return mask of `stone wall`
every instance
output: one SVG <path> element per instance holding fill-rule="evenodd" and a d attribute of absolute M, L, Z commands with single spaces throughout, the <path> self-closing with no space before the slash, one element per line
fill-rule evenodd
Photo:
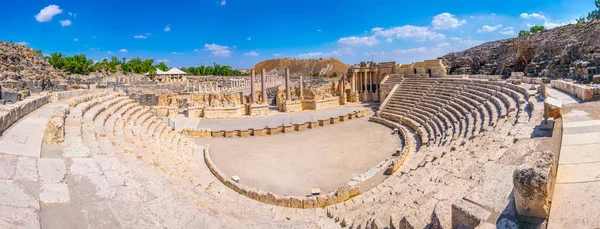
<path fill-rule="evenodd" d="M 579 98 L 583 101 L 588 101 L 593 99 L 596 97 L 600 96 L 600 89 L 587 86 L 588 85 L 577 84 L 560 80 L 554 80 L 550 82 L 552 87 L 566 92 Z"/>
<path fill-rule="evenodd" d="M 48 103 L 52 100 L 50 95 L 38 95 L 36 96 L 32 96 L 16 103 L 7 105 L 0 105 L 0 132 L 4 131 L 15 122 L 31 112 Z"/>
<path fill-rule="evenodd" d="M 91 92 L 91 90 L 81 89 L 77 89 L 79 90 L 75 90 L 56 92 L 50 93 L 50 95 L 52 99 L 52 101 L 61 100 L 67 99 L 87 94 Z"/>
<path fill-rule="evenodd" d="M 337 191 L 325 194 L 315 195 L 306 197 L 282 196 L 256 188 L 251 188 L 236 182 L 229 178 L 221 171 L 218 168 L 212 161 L 210 153 L 210 148 L 208 145 L 204 150 L 204 156 L 205 162 L 210 171 L 226 186 L 242 195 L 260 202 L 273 205 L 292 208 L 316 208 L 331 205 L 345 201 L 360 194 L 359 187 L 357 186 L 352 186 L 345 185 L 336 190 Z"/>
<path fill-rule="evenodd" d="M 209 119 L 219 119 L 236 118 L 240 117 L 244 115 L 246 110 L 245 106 L 237 106 L 235 107 L 205 107 L 203 113 L 203 117 Z"/>
<path fill-rule="evenodd" d="M 442 59 L 436 59 L 434 60 L 426 60 L 422 62 L 415 62 L 411 64 L 401 64 L 399 69 L 399 73 L 407 75 L 414 75 L 412 74 L 421 75 L 429 75 L 429 70 L 433 76 L 445 76 L 447 73 L 447 66 L 445 66 Z"/>
<path fill-rule="evenodd" d="M 298 132 L 338 123 L 368 116 L 373 114 L 372 109 L 365 109 L 349 114 L 336 117 L 331 117 L 327 119 L 312 121 L 299 124 L 295 124 L 275 127 L 257 128 L 246 129 L 225 131 L 225 130 L 196 129 L 186 129 L 182 130 L 182 134 L 195 137 L 243 137 L 258 136 L 275 135 L 285 133 Z"/>
<path fill-rule="evenodd" d="M 329 108 L 334 107 L 339 107 L 340 105 L 340 100 L 338 96 L 334 97 L 332 97 L 324 99 L 314 100 L 316 99 L 305 99 L 302 103 L 302 109 L 305 110 L 317 110 Z"/>

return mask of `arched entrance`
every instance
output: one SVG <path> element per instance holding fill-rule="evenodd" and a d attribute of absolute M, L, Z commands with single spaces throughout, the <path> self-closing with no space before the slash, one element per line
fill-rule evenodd
<path fill-rule="evenodd" d="M 431 69 L 427 69 L 427 73 L 429 77 L 432 77 L 432 74 Z"/>

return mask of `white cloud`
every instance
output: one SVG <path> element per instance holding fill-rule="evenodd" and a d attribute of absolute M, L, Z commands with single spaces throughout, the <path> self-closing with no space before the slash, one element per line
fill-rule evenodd
<path fill-rule="evenodd" d="M 321 32 L 322 30 L 321 29 L 317 29 L 317 32 Z"/>
<path fill-rule="evenodd" d="M 353 51 L 352 53 L 352 48 L 348 47 L 343 47 L 332 51 L 331 53 L 324 53 L 324 55 L 339 56 L 342 54 L 347 55 L 354 55 Z"/>
<path fill-rule="evenodd" d="M 503 28 L 500 32 L 501 34 L 506 35 L 514 35 L 516 34 L 515 29 L 514 27 L 505 27 L 507 28 Z"/>
<path fill-rule="evenodd" d="M 113 54 L 114 53 L 110 51 L 106 52 L 109 54 Z"/>
<path fill-rule="evenodd" d="M 365 56 L 385 56 L 386 54 L 386 53 L 382 51 L 383 52 L 375 52 L 368 53 L 366 52 L 362 54 Z"/>
<path fill-rule="evenodd" d="M 336 42 L 341 45 L 358 46 L 372 46 L 378 44 L 379 42 L 375 36 L 363 37 L 359 37 L 354 36 L 350 37 L 347 37 L 341 38 Z"/>
<path fill-rule="evenodd" d="M 381 36 L 389 38 L 408 39 L 423 41 L 426 40 L 441 40 L 446 39 L 444 35 L 433 31 L 427 27 L 423 27 L 408 25 L 400 27 L 396 27 L 385 30 L 381 28 L 377 27 L 370 30 L 376 35 Z"/>
<path fill-rule="evenodd" d="M 273 56 L 278 57 L 282 55 L 278 53 L 274 53 L 276 54 L 273 54 Z"/>
<path fill-rule="evenodd" d="M 212 52 L 210 53 L 214 56 L 227 57 L 231 56 L 231 51 L 230 51 L 228 46 L 223 46 L 216 44 L 212 43 L 214 44 L 205 44 L 204 49 Z"/>
<path fill-rule="evenodd" d="M 456 37 L 452 37 L 449 39 L 456 41 L 462 40 L 462 38 Z"/>
<path fill-rule="evenodd" d="M 29 43 L 24 41 L 19 41 L 21 42 L 16 42 L 16 44 L 27 46 L 29 45 Z"/>
<path fill-rule="evenodd" d="M 479 33 L 487 33 L 492 32 L 503 27 L 501 26 L 503 25 L 499 24 L 494 26 L 485 25 L 481 28 L 476 31 Z"/>
<path fill-rule="evenodd" d="M 389 37 L 385 39 L 387 40 L 386 41 L 389 43 L 390 43 L 394 40 L 390 37 Z"/>
<path fill-rule="evenodd" d="M 445 47 L 450 46 L 450 43 L 447 42 L 443 43 L 437 44 L 438 47 Z"/>
<path fill-rule="evenodd" d="M 125 49 L 120 49 L 119 52 L 123 53 L 127 53 L 129 51 Z"/>
<path fill-rule="evenodd" d="M 416 48 L 406 49 L 400 50 L 402 49 L 393 50 L 394 53 L 399 54 L 420 54 L 428 52 L 428 49 L 425 47 L 419 47 L 421 48 Z"/>
<path fill-rule="evenodd" d="M 452 48 L 455 48 L 456 51 L 460 51 L 465 50 L 470 48 L 484 43 L 484 41 L 480 40 L 474 40 L 470 37 L 466 39 L 462 39 Z"/>
<path fill-rule="evenodd" d="M 50 5 L 40 10 L 40 11 L 35 17 L 38 22 L 47 22 L 52 20 L 53 16 L 62 13 L 63 10 L 58 6 L 56 5 Z"/>
<path fill-rule="evenodd" d="M 323 53 L 321 52 L 315 52 L 313 53 L 307 53 L 299 54 L 298 57 L 301 58 L 313 58 L 323 56 Z"/>
<path fill-rule="evenodd" d="M 452 29 L 457 28 L 462 25 L 466 24 L 466 20 L 458 20 L 455 15 L 453 15 L 449 13 L 441 13 L 443 14 L 435 15 L 431 23 L 433 28 L 434 29 L 439 30 Z"/>
<path fill-rule="evenodd" d="M 165 32 L 167 32 L 171 31 L 170 25 L 167 25 L 164 29 Z"/>
<path fill-rule="evenodd" d="M 78 38 L 74 38 L 73 41 L 75 42 L 79 41 Z"/>
<path fill-rule="evenodd" d="M 545 21 L 544 24 L 545 29 L 551 29 L 562 26 L 569 24 L 570 23 L 561 23 L 563 22 L 554 23 L 549 21 Z"/>
<path fill-rule="evenodd" d="M 250 51 L 252 52 L 245 53 L 244 56 L 257 56 L 260 54 L 254 51 Z"/>
<path fill-rule="evenodd" d="M 173 55 L 183 55 L 183 53 L 176 52 L 172 52 Z"/>
<path fill-rule="evenodd" d="M 546 17 L 544 15 L 536 13 L 532 13 L 530 14 L 526 13 L 522 13 L 520 16 L 521 18 L 526 19 L 535 19 L 546 20 Z"/>
<path fill-rule="evenodd" d="M 59 21 L 61 25 L 61 26 L 65 27 L 63 26 L 69 26 L 73 23 L 71 21 L 67 19 L 68 20 L 63 20 Z"/>
<path fill-rule="evenodd" d="M 76 13 L 68 12 L 68 15 L 74 18 L 78 15 Z"/>
<path fill-rule="evenodd" d="M 153 34 L 149 33 L 145 33 L 144 35 L 147 36 L 151 36 Z"/>
<path fill-rule="evenodd" d="M 247 38 L 248 42 L 249 41 L 253 39 L 250 37 Z"/>
<path fill-rule="evenodd" d="M 166 59 L 159 59 L 161 60 L 156 60 L 156 62 L 161 63 L 161 62 L 166 63 L 170 62 L 170 60 Z"/>
<path fill-rule="evenodd" d="M 194 52 L 199 52 L 201 50 L 197 49 L 194 49 Z"/>
<path fill-rule="evenodd" d="M 220 6 L 222 6 L 226 5 L 226 0 L 222 0 L 220 4 L 222 5 Z"/>
<path fill-rule="evenodd" d="M 148 37 L 144 35 L 135 35 L 134 38 L 139 39 L 145 39 Z"/>

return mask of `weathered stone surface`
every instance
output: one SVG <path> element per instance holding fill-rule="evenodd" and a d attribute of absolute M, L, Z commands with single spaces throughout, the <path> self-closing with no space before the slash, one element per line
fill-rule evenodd
<path fill-rule="evenodd" d="M 65 133 L 65 122 L 66 114 L 67 110 L 63 107 L 59 107 L 54 110 L 50 116 L 50 120 L 47 125 L 46 129 L 45 138 L 45 143 L 51 144 L 60 143 L 64 141 Z"/>
<path fill-rule="evenodd" d="M 0 205 L 0 228 L 15 228 L 32 229 L 36 229 L 40 228 L 39 217 L 38 213 L 34 209 L 28 208 L 20 208 L 9 206 L 4 206 Z"/>
<path fill-rule="evenodd" d="M 15 177 L 17 166 L 17 162 L 18 160 L 16 156 L 1 154 L 0 155 L 0 179 L 11 179 Z"/>
<path fill-rule="evenodd" d="M 67 184 L 63 183 L 44 183 L 42 188 L 42 192 L 40 194 L 40 200 L 41 202 L 46 204 L 65 203 L 70 201 L 70 197 L 69 190 Z"/>
<path fill-rule="evenodd" d="M 8 206 L 30 208 L 39 209 L 39 204 L 38 200 L 28 193 L 22 185 L 17 182 L 8 180 L 0 180 L 0 205 L 4 205 Z"/>
<path fill-rule="evenodd" d="M 452 228 L 457 228 L 461 226 L 465 226 L 467 228 L 475 228 L 481 224 L 481 223 L 486 221 L 491 214 L 490 212 L 474 204 L 469 202 L 462 199 L 459 199 L 452 204 Z"/>
<path fill-rule="evenodd" d="M 530 217 L 547 218 L 550 208 L 550 193 L 552 185 L 553 155 L 549 152 L 539 152 L 531 155 L 526 159 L 526 163 L 515 171 L 513 175 L 514 191 L 514 195 L 517 212 L 521 215 Z"/>
<path fill-rule="evenodd" d="M 15 175 L 15 179 L 19 180 L 30 181 L 37 181 L 38 179 L 37 163 L 37 159 L 28 157 L 19 157 L 17 163 L 17 170 Z"/>
<path fill-rule="evenodd" d="M 62 182 L 65 176 L 66 172 L 66 166 L 64 160 L 55 158 L 41 158 L 38 162 L 38 169 L 41 180 L 47 183 L 57 183 Z"/>

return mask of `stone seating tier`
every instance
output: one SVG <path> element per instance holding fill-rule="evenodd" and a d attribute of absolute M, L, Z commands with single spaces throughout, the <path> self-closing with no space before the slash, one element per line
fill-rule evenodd
<path fill-rule="evenodd" d="M 149 109 L 143 107 L 121 94 L 111 93 L 90 100 L 82 99 L 80 103 L 73 103 L 72 111 L 79 111 L 80 117 L 73 116 L 69 117 L 78 121 L 71 123 L 79 127 L 79 133 L 68 136 L 71 140 L 79 138 L 83 146 L 88 149 L 89 154 L 72 156 L 74 166 L 102 159 L 103 163 L 110 162 L 111 166 L 106 167 L 101 163 L 101 168 L 108 180 L 91 179 L 100 193 L 109 199 L 121 194 L 113 192 L 113 188 L 126 189 L 136 188 L 139 182 L 144 182 L 145 189 L 152 190 L 161 187 L 171 193 L 184 203 L 196 211 L 196 203 L 213 203 L 196 218 L 202 216 L 206 219 L 216 220 L 215 216 L 209 217 L 210 212 L 219 212 L 219 222 L 235 222 L 239 225 L 273 225 L 272 219 L 289 217 L 293 220 L 280 225 L 298 225 L 314 224 L 317 218 L 315 210 L 288 209 L 259 203 L 242 196 L 230 190 L 215 179 L 201 159 L 201 151 L 192 140 L 174 132 L 164 121 L 151 113 Z M 148 171 L 142 173 L 140 168 L 147 166 L 155 168 L 158 173 L 150 176 Z M 167 227 L 185 227 L 185 224 L 177 226 L 173 225 Z M 175 219 L 179 216 L 170 214 L 171 219 Z M 143 179 L 140 177 L 151 177 L 155 179 Z M 121 187 L 117 184 L 128 184 Z M 247 224 L 250 219 L 253 223 Z"/>

